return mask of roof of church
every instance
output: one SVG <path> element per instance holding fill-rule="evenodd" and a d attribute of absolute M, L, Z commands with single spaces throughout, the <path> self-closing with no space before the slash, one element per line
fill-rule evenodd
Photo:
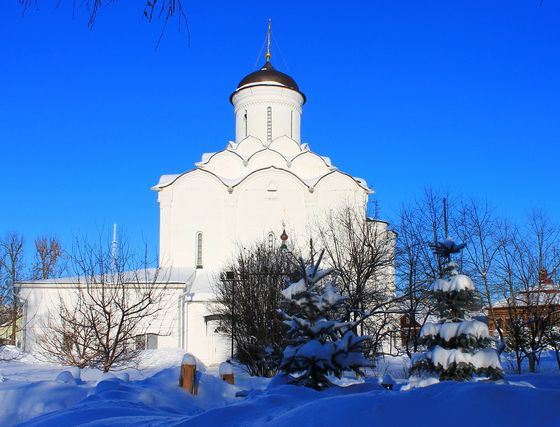
<path fill-rule="evenodd" d="M 354 177 L 340 170 L 332 164 L 328 157 L 320 156 L 311 150 L 308 144 L 300 144 L 286 136 L 278 137 L 273 140 L 271 144 L 264 144 L 260 139 L 250 136 L 237 143 L 230 141 L 226 149 L 213 153 L 204 153 L 201 162 L 195 163 L 195 169 L 179 174 L 162 175 L 156 185 L 150 189 L 158 191 L 171 185 L 182 176 L 197 171 L 208 173 L 215 177 L 231 191 L 254 174 L 267 170 L 283 171 L 294 176 L 312 192 L 317 185 L 326 177 L 335 174 L 349 177 L 360 187 L 369 194 L 374 193 L 363 178 Z M 229 155 L 245 165 L 237 176 L 228 176 L 220 171 L 209 167 L 213 159 L 221 155 Z M 304 176 L 293 170 L 294 162 L 303 155 L 312 156 L 322 161 L 322 168 L 315 176 Z M 250 167 L 252 161 L 256 161 L 256 153 L 273 152 L 285 161 L 285 165 L 265 164 L 255 168 Z M 273 145 L 283 143 L 294 143 L 297 147 L 296 152 L 292 153 L 274 150 Z M 239 149 L 245 144 L 250 144 L 252 140 L 259 143 L 247 152 L 240 154 Z"/>
<path fill-rule="evenodd" d="M 219 271 L 199 269 L 188 267 L 178 268 L 162 267 L 160 268 L 150 268 L 126 271 L 119 274 L 119 283 L 164 284 L 170 289 L 182 289 L 186 286 L 188 290 L 191 301 L 203 301 L 212 300 L 214 297 L 213 287 L 214 277 L 218 277 Z M 108 274 L 104 280 L 99 274 L 93 277 L 76 276 L 17 282 L 18 288 L 43 288 L 52 289 L 74 287 L 79 284 L 98 283 L 110 283 L 112 275 Z"/>
<path fill-rule="evenodd" d="M 245 76 L 240 82 L 231 97 L 240 90 L 247 87 L 272 85 L 275 86 L 279 86 L 291 89 L 300 93 L 303 97 L 305 102 L 305 96 L 299 89 L 299 87 L 293 78 L 286 74 L 276 69 L 268 59 L 265 64 L 260 69 Z"/>
<path fill-rule="evenodd" d="M 244 77 L 240 82 L 237 87 L 239 89 L 244 86 L 251 84 L 269 82 L 274 82 L 294 90 L 299 91 L 299 87 L 293 78 L 286 74 L 275 69 L 268 60 L 261 69 L 251 73 Z"/>

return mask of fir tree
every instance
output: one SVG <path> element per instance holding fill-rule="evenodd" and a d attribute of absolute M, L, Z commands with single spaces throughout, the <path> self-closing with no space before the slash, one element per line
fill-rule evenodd
<path fill-rule="evenodd" d="M 300 280 L 290 282 L 282 292 L 284 300 L 279 312 L 288 328 L 287 335 L 289 344 L 284 350 L 280 370 L 290 377 L 290 383 L 309 387 L 320 390 L 333 385 L 328 377 L 332 375 L 340 378 L 344 371 L 353 371 L 362 375 L 360 368 L 372 365 L 364 356 L 364 344 L 370 337 L 354 335 L 353 329 L 357 322 L 344 322 L 337 320 L 337 309 L 347 300 L 337 292 L 333 282 L 329 279 L 334 271 L 330 269 L 320 271 L 319 267 L 323 252 L 316 263 L 308 265 L 301 259 L 299 260 Z"/>
<path fill-rule="evenodd" d="M 411 376 L 418 378 L 436 378 L 440 380 L 469 380 L 476 376 L 497 379 L 504 377 L 497 352 L 493 348 L 486 323 L 474 319 L 474 313 L 481 308 L 480 299 L 472 281 L 469 277 L 458 272 L 458 265 L 452 261 L 452 254 L 459 253 L 465 245 L 458 245 L 449 238 L 432 246 L 441 266 L 441 277 L 435 280 L 432 285 L 431 292 L 436 311 L 439 315 L 439 320 L 426 323 L 420 333 L 419 344 L 426 347 L 426 351 L 415 354 L 412 361 Z"/>

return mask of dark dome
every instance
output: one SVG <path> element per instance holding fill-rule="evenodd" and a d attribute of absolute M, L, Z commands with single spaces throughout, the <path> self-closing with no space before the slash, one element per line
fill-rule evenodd
<path fill-rule="evenodd" d="M 275 69 L 268 60 L 261 69 L 250 74 L 243 78 L 238 85 L 237 88 L 238 89 L 246 85 L 264 82 L 274 82 L 299 92 L 298 86 L 294 79 L 286 74 Z"/>

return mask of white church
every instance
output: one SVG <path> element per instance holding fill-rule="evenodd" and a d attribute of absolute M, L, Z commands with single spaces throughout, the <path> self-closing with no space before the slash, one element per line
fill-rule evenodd
<path fill-rule="evenodd" d="M 332 164 L 329 158 L 315 153 L 301 138 L 301 119 L 306 97 L 294 79 L 274 68 L 269 50 L 262 68 L 244 77 L 229 98 L 235 118 L 235 140 L 227 143 L 223 150 L 213 153 L 205 153 L 192 169 L 180 174 L 162 175 L 158 183 L 151 188 L 157 193 L 160 210 L 160 239 L 159 266 L 171 273 L 167 290 L 170 301 L 169 308 L 160 315 L 160 325 L 147 338 L 148 348 L 180 348 L 193 354 L 207 365 L 220 363 L 229 357 L 230 340 L 216 332 L 217 322 L 212 314 L 213 284 L 223 266 L 232 259 L 240 244 L 265 238 L 276 242 L 284 228 L 294 244 L 305 241 L 309 227 L 323 214 L 340 205 L 354 205 L 365 217 L 368 195 L 372 193 L 365 181 L 340 170 Z M 22 345 L 26 351 L 38 351 L 37 338 L 41 333 L 41 320 L 56 311 L 60 296 L 76 285 L 76 280 L 71 278 L 20 283 L 20 296 L 24 304 L 25 326 Z"/>

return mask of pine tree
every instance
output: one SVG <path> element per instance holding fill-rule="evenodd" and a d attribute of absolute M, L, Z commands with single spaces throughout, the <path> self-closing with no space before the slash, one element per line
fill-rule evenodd
<path fill-rule="evenodd" d="M 333 385 L 327 376 L 332 375 L 340 378 L 344 371 L 353 371 L 362 375 L 360 368 L 373 366 L 364 356 L 364 343 L 370 338 L 366 336 L 357 336 L 353 331 L 357 322 L 344 322 L 337 320 L 337 309 L 347 300 L 337 292 L 333 282 L 329 279 L 334 271 L 330 269 L 320 271 L 319 267 L 323 252 L 316 263 L 308 265 L 301 259 L 299 260 L 300 280 L 290 282 L 282 292 L 284 300 L 279 312 L 288 328 L 287 334 L 289 343 L 284 350 L 280 370 L 290 377 L 290 383 L 321 390 Z"/>
<path fill-rule="evenodd" d="M 458 245 L 449 238 L 432 246 L 439 259 L 442 270 L 440 276 L 432 285 L 431 293 L 439 319 L 435 322 L 426 323 L 420 332 L 419 345 L 427 347 L 426 351 L 415 354 L 412 361 L 411 376 L 418 378 L 436 378 L 440 380 L 469 380 L 476 376 L 498 379 L 504 376 L 497 352 L 492 347 L 492 343 L 486 323 L 474 319 L 474 313 L 481 308 L 480 299 L 473 282 L 469 277 L 458 272 L 458 265 L 451 260 L 451 255 L 461 251 L 465 245 Z"/>

